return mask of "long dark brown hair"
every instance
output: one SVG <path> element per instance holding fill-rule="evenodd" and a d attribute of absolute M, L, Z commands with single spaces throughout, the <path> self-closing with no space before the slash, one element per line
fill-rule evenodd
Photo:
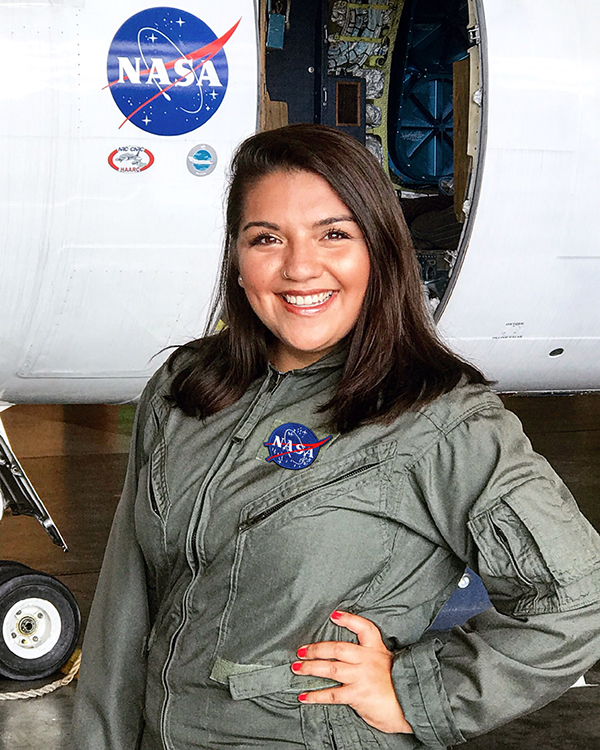
<path fill-rule="evenodd" d="M 333 429 L 343 432 L 368 422 L 390 422 L 404 411 L 420 407 L 452 389 L 464 375 L 470 382 L 487 383 L 482 373 L 450 351 L 439 338 L 427 308 L 417 260 L 402 211 L 391 184 L 375 158 L 356 139 L 336 129 L 320 125 L 298 124 L 256 134 L 242 143 L 233 157 L 226 213 L 226 237 L 220 277 L 204 337 L 177 349 L 168 362 L 175 375 L 170 396 L 186 414 L 204 418 L 237 401 L 255 379 L 265 373 L 273 336 L 255 314 L 238 282 L 239 271 L 236 247 L 248 192 L 261 178 L 278 171 L 306 171 L 324 178 L 351 212 L 365 238 L 370 255 L 370 277 L 362 307 L 353 330 L 348 335 L 347 359 L 334 397 L 321 406 Z M 227 325 L 221 332 L 213 333 L 219 319 Z"/>

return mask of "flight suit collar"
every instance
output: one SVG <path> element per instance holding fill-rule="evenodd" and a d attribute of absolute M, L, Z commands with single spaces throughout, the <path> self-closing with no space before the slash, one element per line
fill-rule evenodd
<path fill-rule="evenodd" d="M 309 375 L 315 372 L 327 369 L 336 369 L 340 368 L 344 365 L 348 355 L 349 345 L 347 342 L 340 342 L 334 349 L 310 365 L 303 368 L 299 368 L 290 370 L 285 373 L 281 373 L 271 362 L 268 366 L 269 372 L 281 375 L 293 374 L 296 375 Z"/>

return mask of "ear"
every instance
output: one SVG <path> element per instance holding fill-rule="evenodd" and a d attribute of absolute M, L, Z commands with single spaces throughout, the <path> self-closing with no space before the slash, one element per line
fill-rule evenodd
<path fill-rule="evenodd" d="M 244 288 L 244 284 L 243 279 L 241 275 L 241 273 L 238 277 L 238 284 L 243 288 Z"/>

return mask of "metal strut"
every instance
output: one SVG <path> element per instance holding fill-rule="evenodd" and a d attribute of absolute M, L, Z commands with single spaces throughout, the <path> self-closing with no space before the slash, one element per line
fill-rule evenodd
<path fill-rule="evenodd" d="M 68 548 L 66 543 L 43 503 L 36 492 L 11 448 L 0 432 L 0 506 L 3 502 L 13 515 L 25 515 L 35 517 L 39 522 L 55 544 L 59 546 L 66 552 Z"/>

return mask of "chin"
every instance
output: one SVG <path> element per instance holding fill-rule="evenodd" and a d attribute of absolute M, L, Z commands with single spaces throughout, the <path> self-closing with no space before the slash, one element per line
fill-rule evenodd
<path fill-rule="evenodd" d="M 286 349 L 291 353 L 295 353 L 301 356 L 320 356 L 331 350 L 336 344 L 322 343 L 306 343 L 306 342 L 295 344 L 290 342 L 290 343 L 286 345 Z"/>

